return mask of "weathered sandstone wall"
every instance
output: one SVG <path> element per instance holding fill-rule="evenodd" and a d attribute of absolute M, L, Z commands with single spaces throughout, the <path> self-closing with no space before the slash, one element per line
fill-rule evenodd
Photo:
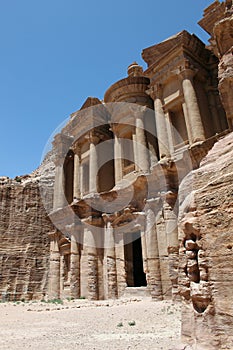
<path fill-rule="evenodd" d="M 52 225 L 45 210 L 40 194 L 40 188 L 39 183 L 43 175 L 43 182 L 47 184 L 45 196 L 49 206 L 52 199 L 53 177 L 53 166 L 50 161 L 44 163 L 40 168 L 31 175 L 27 176 L 19 177 L 13 180 L 5 177 L 0 177 L 0 238 L 1 242 L 0 247 L 0 299 L 6 300 L 35 299 L 41 299 L 46 295 L 49 266 L 49 243 L 48 232 L 52 230 Z"/>
<path fill-rule="evenodd" d="M 189 341 L 197 345 L 196 349 L 233 349 L 233 272 L 233 154 L 233 132 L 216 143 L 201 164 L 200 168 L 189 174 L 182 182 L 180 189 L 179 238 L 180 242 L 179 275 L 179 286 L 183 301 L 182 324 L 182 334 L 185 341 Z"/>
<path fill-rule="evenodd" d="M 210 45 L 209 47 L 219 59 L 218 75 L 220 96 L 227 116 L 229 129 L 233 131 L 233 0 L 227 0 L 225 1 L 214 1 L 209 7 L 205 9 L 203 17 L 199 22 L 200 26 L 209 33 L 211 37 L 209 38 Z"/>

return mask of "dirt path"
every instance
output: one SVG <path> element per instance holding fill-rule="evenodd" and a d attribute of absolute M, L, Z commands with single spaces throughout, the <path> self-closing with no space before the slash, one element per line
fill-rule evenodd
<path fill-rule="evenodd" d="M 0 350 L 16 350 L 38 349 L 47 350 L 70 350 L 74 349 L 91 350 L 123 350 L 127 349 L 174 350 L 179 343 L 180 333 L 180 306 L 169 301 L 157 302 L 153 302 L 148 299 L 133 299 L 129 300 L 105 301 L 92 302 L 85 300 L 65 301 L 63 305 L 39 302 L 35 303 L 0 303 Z"/>

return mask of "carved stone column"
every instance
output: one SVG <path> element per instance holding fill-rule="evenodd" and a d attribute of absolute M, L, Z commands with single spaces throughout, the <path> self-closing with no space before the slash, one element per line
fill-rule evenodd
<path fill-rule="evenodd" d="M 148 150 L 147 145 L 145 133 L 143 116 L 143 112 L 140 112 L 136 117 L 135 134 L 136 138 L 135 140 L 137 143 L 137 153 L 136 151 L 137 164 L 140 170 L 144 172 L 149 172 L 150 167 Z"/>
<path fill-rule="evenodd" d="M 160 267 L 160 263 L 158 243 L 155 218 L 155 214 L 153 210 L 153 203 L 151 202 L 146 211 L 146 235 L 147 257 L 147 261 L 148 273 L 147 277 L 151 291 L 151 295 L 153 299 L 159 300 L 163 300 L 162 289 L 161 274 Z"/>
<path fill-rule="evenodd" d="M 71 246 L 70 267 L 70 287 L 71 297 L 76 299 L 80 297 L 80 251 L 79 247 L 80 241 L 80 227 L 77 225 L 72 228 L 71 235 Z"/>
<path fill-rule="evenodd" d="M 182 107 L 184 115 L 185 122 L 188 136 L 189 144 L 191 145 L 193 141 L 192 130 L 190 123 L 189 118 L 186 102 L 183 102 Z"/>
<path fill-rule="evenodd" d="M 143 266 L 143 270 L 146 275 L 146 279 L 147 278 L 148 272 L 148 265 L 147 248 L 146 230 L 146 226 L 145 215 L 144 215 L 140 218 L 139 223 L 140 224 L 139 228 L 141 232 L 141 242 L 142 252 Z"/>
<path fill-rule="evenodd" d="M 54 196 L 53 205 L 53 210 L 58 210 L 56 209 L 62 208 L 67 205 L 67 202 L 65 196 L 65 184 L 64 171 L 63 166 L 66 155 L 67 154 L 72 143 L 73 138 L 68 136 L 64 134 L 57 134 L 54 139 L 53 143 L 53 147 L 55 155 L 55 160 L 54 162 L 56 167 L 55 172 Z"/>
<path fill-rule="evenodd" d="M 63 299 L 64 299 L 65 295 L 64 296 L 65 280 L 65 259 L 64 254 L 61 254 L 60 257 L 60 298 Z"/>
<path fill-rule="evenodd" d="M 53 210 L 58 210 L 56 209 L 63 208 L 66 204 L 66 200 L 64 191 L 65 187 L 65 181 L 63 165 L 64 159 L 62 158 L 57 158 L 56 161 L 55 166 L 56 164 L 55 173 L 54 193 L 53 206 Z"/>
<path fill-rule="evenodd" d="M 94 234 L 89 228 L 86 228 L 84 232 L 84 245 L 85 245 L 87 249 L 87 253 L 88 257 L 87 256 L 88 264 L 88 274 L 87 278 L 88 284 L 88 299 L 93 300 L 98 300 L 99 295 L 98 290 L 98 262 L 97 249 Z M 93 226 L 93 230 L 95 229 Z"/>
<path fill-rule="evenodd" d="M 115 184 L 119 183 L 122 179 L 123 175 L 122 162 L 122 155 L 121 140 L 118 135 L 116 128 L 114 131 L 114 157 L 115 167 L 114 165 L 115 171 Z"/>
<path fill-rule="evenodd" d="M 193 69 L 188 68 L 184 68 L 180 73 L 180 77 L 182 80 L 182 85 L 184 97 L 187 109 L 189 122 L 192 132 L 192 143 L 205 140 L 205 134 L 204 130 L 201 116 L 198 104 L 196 93 L 194 87 L 193 78 L 196 73 Z"/>
<path fill-rule="evenodd" d="M 178 228 L 177 225 L 177 215 L 175 214 L 174 207 L 177 197 L 176 193 L 168 192 L 162 195 L 163 203 L 163 212 L 165 223 L 166 234 L 167 240 L 168 258 L 169 264 L 169 273 L 172 285 L 172 295 L 175 299 L 178 295 L 178 275 L 179 253 Z"/>
<path fill-rule="evenodd" d="M 74 199 L 79 199 L 81 194 L 81 187 L 80 180 L 81 176 L 80 171 L 80 148 L 77 144 L 74 148 L 74 178 L 73 191 L 73 195 Z"/>
<path fill-rule="evenodd" d="M 116 242 L 115 247 L 116 260 L 117 280 L 118 293 L 118 297 L 120 297 L 123 295 L 124 291 L 127 286 L 126 278 L 125 263 L 124 245 L 124 241 L 123 232 L 117 228 L 116 228 L 114 233 Z"/>
<path fill-rule="evenodd" d="M 91 193 L 95 193 L 97 192 L 98 184 L 98 158 L 97 151 L 96 147 L 99 141 L 99 139 L 93 132 L 91 133 L 90 134 L 89 140 L 90 142 L 90 147 L 89 166 L 89 192 Z"/>
<path fill-rule="evenodd" d="M 153 99 L 154 101 L 155 118 L 156 120 L 157 136 L 158 140 L 159 150 L 160 159 L 166 157 L 170 157 L 169 144 L 167 129 L 167 123 L 163 108 L 162 95 L 162 88 L 161 84 L 157 84 L 150 88 L 148 92 Z"/>
<path fill-rule="evenodd" d="M 139 171 L 140 169 L 139 167 L 138 152 L 139 151 L 137 145 L 137 138 L 135 133 L 132 134 L 133 146 L 134 159 L 135 167 L 135 171 Z"/>
<path fill-rule="evenodd" d="M 116 260 L 115 247 L 114 230 L 109 221 L 106 222 L 105 233 L 105 245 L 107 261 L 107 266 L 108 296 L 109 299 L 113 299 L 117 298 L 118 293 L 117 288 L 117 277 Z"/>
<path fill-rule="evenodd" d="M 208 100 L 210 111 L 211 113 L 214 126 L 214 129 L 215 133 L 218 133 L 225 129 L 223 127 L 222 129 L 221 120 L 222 115 L 219 112 L 217 104 L 220 104 L 220 100 L 219 93 L 217 89 L 217 87 L 213 86 L 213 79 L 209 78 L 206 82 L 206 86 L 205 86 L 208 96 Z M 217 72 L 216 75 L 217 77 Z"/>
<path fill-rule="evenodd" d="M 60 255 L 58 243 L 60 235 L 58 232 L 54 232 L 49 234 L 50 242 L 50 257 L 49 278 L 49 299 L 56 299 L 60 298 Z"/>

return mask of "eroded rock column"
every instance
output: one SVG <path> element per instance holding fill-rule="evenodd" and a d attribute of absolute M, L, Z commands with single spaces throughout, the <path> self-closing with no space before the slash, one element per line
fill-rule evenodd
<path fill-rule="evenodd" d="M 175 299 L 178 295 L 178 276 L 179 254 L 179 246 L 178 233 L 177 220 L 177 216 L 174 209 L 176 198 L 176 193 L 168 192 L 163 195 L 163 210 L 165 223 L 167 242 L 168 255 L 169 267 L 169 273 L 172 285 L 172 297 Z"/>
<path fill-rule="evenodd" d="M 91 193 L 95 193 L 97 192 L 98 182 L 98 162 L 97 147 L 96 147 L 99 141 L 99 138 L 93 133 L 91 133 L 89 139 L 90 143 L 90 147 L 89 166 L 90 171 L 89 174 L 89 192 Z"/>
<path fill-rule="evenodd" d="M 149 161 L 149 157 L 144 127 L 143 114 L 144 113 L 140 112 L 140 115 L 136 117 L 135 134 L 135 140 L 137 143 L 137 153 L 136 151 L 137 164 L 140 170 L 144 172 L 149 172 L 150 166 Z"/>
<path fill-rule="evenodd" d="M 58 232 L 54 232 L 49 234 L 50 240 L 50 258 L 49 279 L 49 299 L 56 299 L 60 298 L 60 255 L 58 241 L 59 243 L 59 238 L 60 234 Z"/>
<path fill-rule="evenodd" d="M 94 234 L 94 227 L 92 232 L 88 227 L 84 231 L 84 243 L 87 249 L 87 253 L 88 257 L 87 256 L 88 264 L 88 275 L 87 279 L 88 285 L 88 299 L 93 300 L 98 300 L 99 295 L 98 290 L 98 259 L 96 243 Z"/>
<path fill-rule="evenodd" d="M 77 225 L 72 228 L 71 237 L 71 246 L 70 267 L 70 289 L 71 297 L 76 299 L 80 297 L 80 246 L 79 248 L 80 240 L 80 229 Z"/>
<path fill-rule="evenodd" d="M 56 161 L 55 177 L 54 192 L 53 206 L 53 210 L 56 210 L 64 207 L 66 202 L 64 190 L 65 186 L 65 181 L 63 165 L 64 159 L 62 158 L 57 158 Z"/>
<path fill-rule="evenodd" d="M 145 218 L 144 216 L 143 220 L 140 225 L 141 237 L 142 254 L 143 262 L 143 270 L 147 277 L 148 275 L 148 264 L 147 249 L 146 226 L 145 222 Z"/>
<path fill-rule="evenodd" d="M 216 100 L 218 97 L 218 93 L 215 88 L 214 88 L 209 85 L 207 88 L 208 94 L 208 99 L 211 112 L 213 119 L 215 130 L 218 133 L 225 129 L 224 128 L 221 124 L 221 116 L 218 111 L 217 108 L 216 104 Z"/>
<path fill-rule="evenodd" d="M 123 174 L 122 165 L 122 153 L 121 144 L 121 140 L 118 135 L 116 130 L 113 132 L 115 133 L 114 144 L 114 151 L 115 173 L 115 184 L 119 183 L 122 179 Z"/>
<path fill-rule="evenodd" d="M 184 115 L 185 122 L 188 136 L 189 144 L 191 145 L 193 141 L 192 131 L 191 124 L 190 124 L 188 112 L 186 103 L 184 101 L 182 104 L 182 107 Z"/>
<path fill-rule="evenodd" d="M 115 243 L 116 241 L 115 247 L 116 261 L 117 279 L 118 297 L 120 297 L 123 295 L 124 291 L 127 286 L 126 278 L 125 263 L 124 244 L 124 240 L 123 233 L 117 228 L 115 232 Z"/>
<path fill-rule="evenodd" d="M 67 205 L 67 201 L 65 197 L 65 183 L 64 168 L 63 166 L 65 158 L 67 154 L 72 143 L 73 138 L 68 136 L 64 134 L 57 134 L 54 139 L 53 144 L 54 149 L 55 153 L 55 158 L 54 162 L 56 167 L 55 172 L 54 196 L 53 205 L 53 210 L 58 210 L 56 209 L 62 208 Z"/>
<path fill-rule="evenodd" d="M 185 102 L 187 109 L 189 122 L 188 124 L 190 125 L 192 132 L 192 143 L 205 140 L 205 134 L 203 126 L 199 108 L 196 93 L 194 87 L 193 78 L 196 73 L 195 71 L 189 68 L 184 68 L 180 73 L 180 77 L 182 80 L 182 85 L 184 96 Z"/>
<path fill-rule="evenodd" d="M 110 299 L 114 299 L 116 298 L 118 294 L 117 289 L 117 279 L 116 260 L 115 247 L 114 230 L 110 222 L 106 222 L 105 233 L 105 245 L 107 260 L 107 268 L 108 294 L 108 298 Z"/>
<path fill-rule="evenodd" d="M 162 88 L 161 84 L 156 84 L 149 90 L 150 94 L 154 101 L 155 118 L 156 120 L 157 136 L 158 140 L 159 150 L 160 159 L 166 157 L 170 157 L 169 144 L 167 128 L 167 124 L 165 114 L 163 109 L 162 92 Z"/>
<path fill-rule="evenodd" d="M 77 144 L 74 149 L 74 176 L 73 193 L 73 198 L 75 199 L 79 199 L 81 194 L 80 177 L 80 148 Z"/>
<path fill-rule="evenodd" d="M 162 292 L 162 285 L 161 278 L 160 263 L 158 243 L 157 236 L 155 215 L 152 207 L 148 207 L 147 211 L 146 230 L 146 235 L 147 257 L 147 263 L 148 271 L 147 278 L 148 280 L 152 298 L 158 300 L 163 299 Z"/>

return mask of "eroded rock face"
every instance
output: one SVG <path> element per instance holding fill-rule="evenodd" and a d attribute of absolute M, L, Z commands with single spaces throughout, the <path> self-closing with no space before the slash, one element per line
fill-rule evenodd
<path fill-rule="evenodd" d="M 30 175 L 26 176 L 17 177 L 13 180 L 6 177 L 0 177 L 0 237 L 1 241 L 0 250 L 0 299 L 6 300 L 35 299 L 41 299 L 46 295 L 49 263 L 49 245 L 48 232 L 52 230 L 52 225 L 44 208 L 40 192 L 40 180 L 47 186 L 43 186 L 44 196 L 49 206 L 52 201 L 52 194 L 54 173 L 52 159 L 47 159 L 40 168 Z"/>
<path fill-rule="evenodd" d="M 233 59 L 233 0 L 227 0 L 222 2 L 216 1 L 209 6 L 204 12 L 204 15 L 202 19 L 199 23 L 203 29 L 209 33 L 211 37 L 209 40 L 210 44 L 209 49 L 213 51 L 215 55 L 219 58 L 219 67 L 218 71 L 219 87 L 222 102 L 227 116 L 229 129 L 233 131 Z"/>
<path fill-rule="evenodd" d="M 198 349 L 233 349 L 233 343 L 232 323 L 233 317 L 233 302 L 232 298 L 233 288 L 233 214 L 233 132 L 215 144 L 213 148 L 202 162 L 200 168 L 189 174 L 182 183 L 180 189 L 179 236 L 180 245 L 179 270 L 179 289 L 183 301 L 182 324 L 182 335 L 185 341 L 197 342 Z"/>
<path fill-rule="evenodd" d="M 233 32 L 232 35 L 232 46 L 223 56 L 220 61 L 219 66 L 219 70 L 218 74 L 219 78 L 219 88 L 221 95 L 223 104 L 226 111 L 228 117 L 229 127 L 232 131 L 233 129 Z M 232 32 L 233 30 L 233 15 L 232 17 Z"/>

